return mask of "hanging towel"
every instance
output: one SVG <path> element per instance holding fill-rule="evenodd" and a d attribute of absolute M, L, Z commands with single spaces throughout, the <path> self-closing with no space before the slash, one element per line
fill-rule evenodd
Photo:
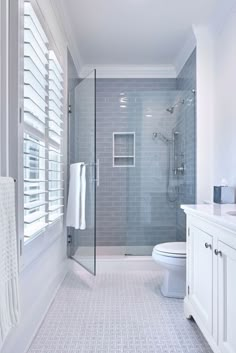
<path fill-rule="evenodd" d="M 15 187 L 13 178 L 4 177 L 0 177 L 0 349 L 5 338 L 11 329 L 13 327 L 19 322 L 19 286 L 17 250 L 16 232 L 15 209 Z"/>
<path fill-rule="evenodd" d="M 73 228 L 78 229 L 84 230 L 86 228 L 85 215 L 86 190 L 86 167 L 84 163 L 75 163 L 70 166 L 70 175 L 69 192 L 67 210 L 67 214 L 66 225 Z"/>
<path fill-rule="evenodd" d="M 85 209 L 86 205 L 86 168 L 85 164 L 82 165 L 81 178 L 81 207 L 80 224 L 80 228 L 81 230 L 85 230 L 86 228 Z"/>

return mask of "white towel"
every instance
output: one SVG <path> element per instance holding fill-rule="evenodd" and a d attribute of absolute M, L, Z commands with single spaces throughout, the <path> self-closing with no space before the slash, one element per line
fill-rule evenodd
<path fill-rule="evenodd" d="M 86 193 L 86 167 L 84 163 L 75 163 L 70 166 L 70 175 L 69 192 L 67 210 L 67 218 L 66 223 L 68 227 L 72 227 L 76 229 L 80 229 L 82 230 L 86 229 L 85 213 Z"/>
<path fill-rule="evenodd" d="M 81 207 L 80 228 L 81 230 L 85 230 L 86 228 L 85 209 L 86 205 L 86 168 L 85 163 L 83 166 L 82 164 L 81 179 Z"/>
<path fill-rule="evenodd" d="M 15 187 L 13 178 L 0 177 L 0 348 L 5 338 L 11 329 L 11 328 L 15 326 L 19 320 L 19 284 L 17 250 L 16 230 L 15 211 Z"/>

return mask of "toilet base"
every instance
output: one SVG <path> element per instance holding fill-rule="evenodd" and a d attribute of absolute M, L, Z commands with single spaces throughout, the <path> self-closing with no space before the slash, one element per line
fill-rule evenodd
<path fill-rule="evenodd" d="M 163 295 L 163 296 L 173 298 L 182 299 L 185 297 L 186 293 L 186 282 L 185 269 L 180 269 L 175 271 L 166 269 L 164 269 L 164 275 L 162 283 L 160 288 Z"/>

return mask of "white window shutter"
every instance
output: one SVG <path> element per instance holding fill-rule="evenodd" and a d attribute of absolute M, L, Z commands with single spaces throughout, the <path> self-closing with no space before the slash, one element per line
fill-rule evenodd
<path fill-rule="evenodd" d="M 63 215 L 63 170 L 62 149 L 63 127 L 63 71 L 58 61 L 54 52 L 50 50 L 49 55 L 49 223 L 53 222 Z"/>
<path fill-rule="evenodd" d="M 49 51 L 49 42 L 43 29 L 31 4 L 25 0 L 24 7 L 24 232 L 25 240 L 43 231 L 51 223 L 59 219 L 63 214 L 63 176 L 62 153 L 63 123 L 63 71 L 53 51 Z"/>

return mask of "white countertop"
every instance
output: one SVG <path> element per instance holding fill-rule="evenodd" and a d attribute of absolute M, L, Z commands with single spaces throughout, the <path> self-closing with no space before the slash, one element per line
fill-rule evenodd
<path fill-rule="evenodd" d="M 181 205 L 181 207 L 187 214 L 198 215 L 211 221 L 230 229 L 234 231 L 236 231 L 236 204 L 198 204 L 194 205 Z M 231 212 L 235 213 L 235 217 L 227 213 Z"/>

